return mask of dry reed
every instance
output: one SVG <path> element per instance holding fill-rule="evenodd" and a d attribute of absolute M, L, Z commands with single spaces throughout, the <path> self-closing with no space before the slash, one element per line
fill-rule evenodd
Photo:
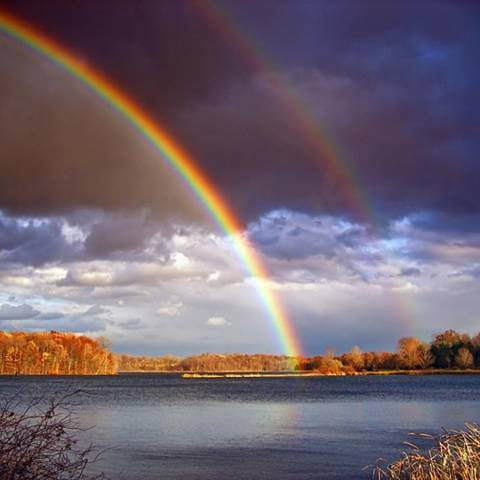
<path fill-rule="evenodd" d="M 378 461 L 371 478 L 377 480 L 480 480 L 480 429 L 478 425 L 471 423 L 467 423 L 464 430 L 456 430 L 444 431 L 439 437 L 426 434 L 411 434 L 421 439 L 433 440 L 436 445 L 424 453 L 416 444 L 405 442 L 410 450 L 402 453 L 402 458 L 385 467 L 380 466 L 382 459 Z"/>

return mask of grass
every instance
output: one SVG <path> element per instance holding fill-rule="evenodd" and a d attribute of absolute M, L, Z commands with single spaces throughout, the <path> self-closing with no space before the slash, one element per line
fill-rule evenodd
<path fill-rule="evenodd" d="M 412 434 L 418 438 L 431 440 L 435 441 L 435 446 L 423 453 L 418 446 L 411 443 L 405 442 L 410 449 L 408 452 L 403 452 L 402 458 L 385 467 L 381 467 L 380 463 L 382 459 L 378 461 L 372 475 L 372 480 L 480 480 L 480 429 L 478 425 L 467 423 L 464 430 L 456 431 L 457 430 L 446 431 L 438 437 L 426 434 Z"/>

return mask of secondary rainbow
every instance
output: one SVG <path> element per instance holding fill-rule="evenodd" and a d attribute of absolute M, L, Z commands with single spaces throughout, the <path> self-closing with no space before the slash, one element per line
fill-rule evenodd
<path fill-rule="evenodd" d="M 214 0 L 205 0 L 193 3 L 205 17 L 211 27 L 220 33 L 240 54 L 253 71 L 262 75 L 263 79 L 269 84 L 269 91 L 290 119 L 292 124 L 303 138 L 305 143 L 310 149 L 322 171 L 326 172 L 336 183 L 340 199 L 344 200 L 350 209 L 360 221 L 370 223 L 375 217 L 370 200 L 358 180 L 354 165 L 345 154 L 329 133 L 326 125 L 320 124 L 311 108 L 292 86 L 278 74 L 280 70 L 268 56 L 252 35 L 246 31 L 228 10 L 226 5 Z"/>
<path fill-rule="evenodd" d="M 338 187 L 339 198 L 343 198 L 351 211 L 355 213 L 358 220 L 373 227 L 370 231 L 372 235 L 381 225 L 372 200 L 360 183 L 353 164 L 328 132 L 327 127 L 316 118 L 312 109 L 292 86 L 278 73 L 280 70 L 252 34 L 245 29 L 235 17 L 226 4 L 215 0 L 205 0 L 193 3 L 205 17 L 211 27 L 216 31 L 239 52 L 244 61 L 251 69 L 255 73 L 259 74 L 268 83 L 271 94 L 296 128 L 315 157 L 320 167 L 335 180 Z M 402 323 L 408 326 L 409 331 L 413 331 L 415 323 L 414 307 L 409 305 L 408 298 L 397 293 L 398 298 L 394 310 Z"/>
<path fill-rule="evenodd" d="M 268 274 L 258 254 L 243 233 L 240 223 L 229 206 L 207 176 L 200 169 L 190 155 L 178 145 L 168 133 L 157 123 L 130 97 L 113 84 L 107 77 L 77 60 L 67 49 L 36 29 L 0 8 L 0 31 L 50 59 L 88 87 L 104 101 L 116 110 L 152 144 L 170 166 L 177 172 L 206 208 L 216 222 L 232 240 L 239 256 L 254 280 L 257 290 L 269 313 L 285 354 L 293 357 L 301 354 L 299 342 L 280 300 L 270 287 Z"/>

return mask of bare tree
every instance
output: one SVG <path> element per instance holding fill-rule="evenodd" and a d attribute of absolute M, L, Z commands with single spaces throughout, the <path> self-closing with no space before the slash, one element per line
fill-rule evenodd
<path fill-rule="evenodd" d="M 46 402 L 42 400 L 30 400 L 27 405 L 22 407 L 20 402 L 6 401 L 0 406 L 0 480 L 82 480 L 105 479 L 103 475 L 91 475 L 87 473 L 87 466 L 98 458 L 92 446 L 80 448 L 77 436 L 83 429 L 79 427 L 71 413 L 70 402 L 79 392 L 72 392 L 58 399 Z"/>

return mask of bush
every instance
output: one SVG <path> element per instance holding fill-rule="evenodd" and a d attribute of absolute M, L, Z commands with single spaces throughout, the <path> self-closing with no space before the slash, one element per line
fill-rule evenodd
<path fill-rule="evenodd" d="M 31 400 L 27 406 L 20 407 L 20 403 L 6 401 L 0 407 L 0 480 L 83 480 L 104 479 L 103 475 L 92 476 L 85 473 L 87 466 L 99 457 L 93 457 L 94 452 L 92 447 L 81 448 L 78 444 L 77 434 L 83 430 L 76 423 L 69 408 L 70 401 L 79 391 L 64 396 L 59 399 L 46 402 L 42 400 Z"/>

